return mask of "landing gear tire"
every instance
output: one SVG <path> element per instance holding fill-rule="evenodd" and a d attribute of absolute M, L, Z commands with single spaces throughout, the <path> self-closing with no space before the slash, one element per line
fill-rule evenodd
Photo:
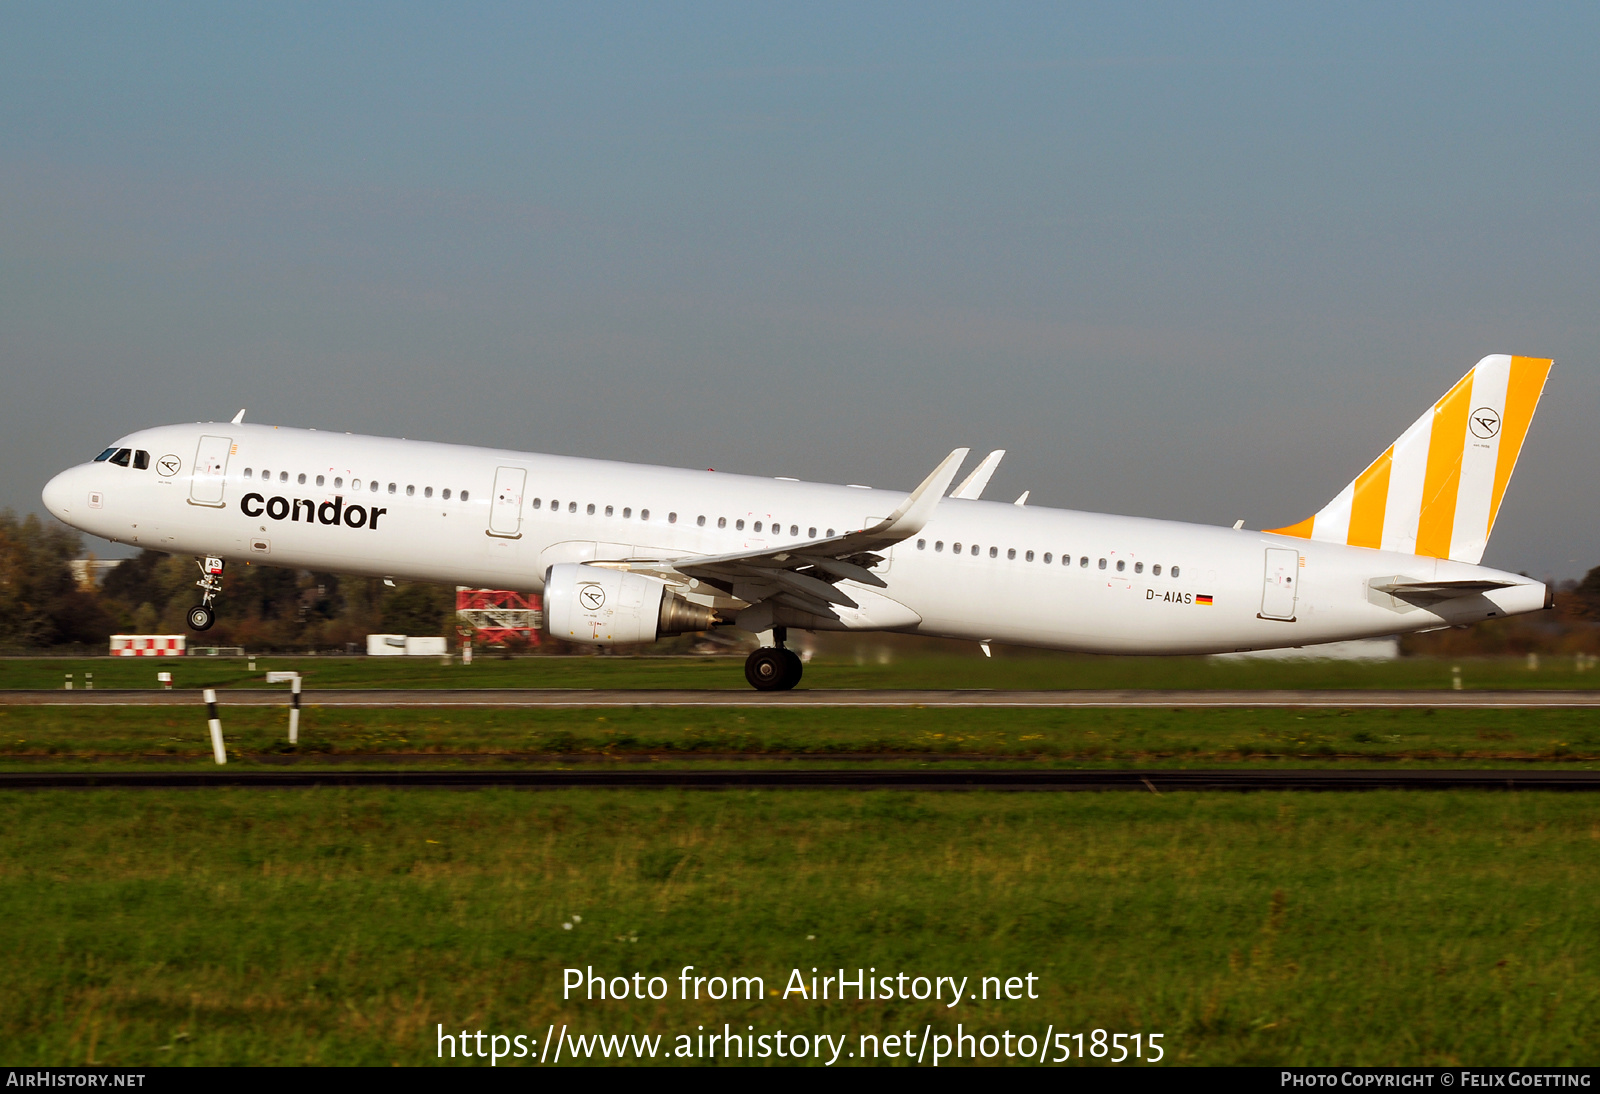
<path fill-rule="evenodd" d="M 746 679 L 754 689 L 765 691 L 791 690 L 799 682 L 802 672 L 802 665 L 797 655 L 787 649 L 776 647 L 762 647 L 750 654 L 745 663 Z"/>
<path fill-rule="evenodd" d="M 210 607 L 202 604 L 195 606 L 188 610 L 187 619 L 190 629 L 197 631 L 205 631 L 211 628 L 215 621 L 215 611 Z"/>

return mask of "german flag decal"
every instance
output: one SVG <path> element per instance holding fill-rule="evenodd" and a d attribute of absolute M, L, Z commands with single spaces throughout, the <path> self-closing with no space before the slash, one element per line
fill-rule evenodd
<path fill-rule="evenodd" d="M 1195 604 L 1209 606 L 1213 604 L 1213 599 L 1212 595 L 1206 594 L 1196 594 L 1195 599 Z"/>

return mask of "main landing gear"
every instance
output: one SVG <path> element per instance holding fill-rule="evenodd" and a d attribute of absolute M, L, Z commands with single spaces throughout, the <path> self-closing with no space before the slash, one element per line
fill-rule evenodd
<path fill-rule="evenodd" d="M 792 690 L 800 681 L 803 671 L 803 664 L 798 655 L 783 646 L 786 639 L 786 627 L 775 627 L 772 632 L 775 645 L 762 647 L 750 654 L 745 663 L 745 676 L 751 686 L 762 691 Z"/>
<path fill-rule="evenodd" d="M 202 591 L 202 602 L 190 609 L 187 614 L 187 621 L 190 628 L 196 631 L 204 631 L 210 629 L 215 622 L 216 614 L 211 602 L 220 594 L 222 587 L 222 576 L 225 564 L 221 558 L 207 557 L 202 561 L 196 560 L 203 576 L 196 584 Z"/>

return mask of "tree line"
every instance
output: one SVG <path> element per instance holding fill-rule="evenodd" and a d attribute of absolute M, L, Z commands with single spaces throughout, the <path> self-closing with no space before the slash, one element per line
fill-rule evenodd
<path fill-rule="evenodd" d="M 199 600 L 199 571 L 193 558 L 146 550 L 112 568 L 98 585 L 78 583 L 70 564 L 84 555 L 81 535 L 66 526 L 0 510 L 0 649 L 29 650 L 68 646 L 107 646 L 111 633 L 186 634 L 185 612 Z M 402 633 L 412 635 L 454 635 L 455 588 L 415 582 L 388 587 L 381 580 L 231 562 L 226 570 L 217 624 L 195 644 L 241 646 L 254 650 L 341 650 L 356 642 L 364 649 L 367 633 Z"/>

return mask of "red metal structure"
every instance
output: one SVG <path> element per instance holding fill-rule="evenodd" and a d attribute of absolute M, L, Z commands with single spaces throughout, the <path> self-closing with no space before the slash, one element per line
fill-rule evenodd
<path fill-rule="evenodd" d="M 463 634 L 490 646 L 504 645 L 511 641 L 524 641 L 530 646 L 539 646 L 542 617 L 542 605 L 540 597 L 507 590 L 489 590 L 458 587 L 456 612 Z"/>

